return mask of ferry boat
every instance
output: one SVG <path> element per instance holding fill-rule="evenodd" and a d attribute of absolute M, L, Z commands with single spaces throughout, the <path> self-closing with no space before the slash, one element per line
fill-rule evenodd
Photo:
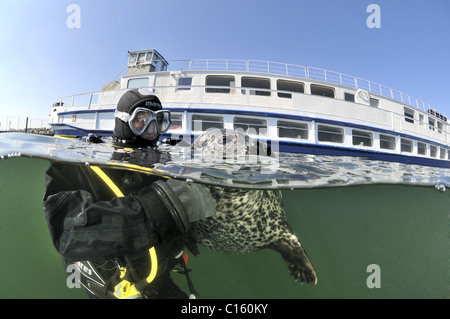
<path fill-rule="evenodd" d="M 55 135 L 85 136 L 91 133 L 104 137 L 111 136 L 114 125 L 114 113 L 118 100 L 128 90 L 136 88 L 159 97 L 165 109 L 170 110 L 172 115 L 172 127 L 162 138 L 191 140 L 209 128 L 243 129 L 250 136 L 268 142 L 275 151 L 284 152 L 362 157 L 377 160 L 382 160 L 446 168 L 450 167 L 449 125 L 446 117 L 427 104 L 411 96 L 380 84 L 356 77 L 323 69 L 273 62 L 254 60 L 203 59 L 191 60 L 166 60 L 157 50 L 128 51 L 128 65 L 114 80 L 104 85 L 101 91 L 64 97 L 56 101 L 52 106 L 49 121 Z"/>

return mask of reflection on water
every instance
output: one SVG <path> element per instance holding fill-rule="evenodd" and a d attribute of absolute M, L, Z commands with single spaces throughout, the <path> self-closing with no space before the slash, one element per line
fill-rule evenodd
<path fill-rule="evenodd" d="M 162 144 L 156 151 L 151 149 L 123 149 L 115 147 L 105 139 L 106 143 L 94 144 L 77 139 L 64 139 L 30 134 L 4 133 L 0 135 L 0 158 L 7 158 L 18 156 L 36 157 L 65 162 L 103 165 L 125 169 L 130 169 L 162 176 L 175 177 L 218 186 L 258 189 L 286 189 L 345 186 L 368 184 L 403 184 L 425 186 L 450 185 L 450 169 L 430 167 L 391 162 L 375 161 L 357 157 L 344 157 L 302 154 L 274 153 L 269 156 L 245 155 L 237 156 L 236 153 L 240 146 L 236 147 L 234 152 L 227 149 L 226 157 L 219 157 L 210 151 L 200 152 L 193 151 L 189 145 L 176 145 Z"/>
<path fill-rule="evenodd" d="M 50 162 L 56 160 L 82 164 L 91 163 L 202 182 L 222 189 L 225 185 L 229 196 L 236 192 L 281 191 L 286 220 L 305 248 L 318 276 L 317 286 L 302 285 L 292 278 L 282 257 L 275 251 L 266 249 L 244 254 L 214 251 L 205 244 L 198 247 L 201 256 L 189 258 L 188 266 L 193 269 L 191 277 L 202 298 L 448 298 L 449 244 L 449 170 L 351 158 L 289 154 L 279 154 L 275 157 L 260 159 L 249 157 L 241 162 L 215 163 L 193 157 L 186 148 L 165 146 L 157 152 L 118 150 L 110 145 L 92 145 L 76 141 L 23 135 L 0 134 L 0 154 L 4 160 L 0 162 L 0 195 L 3 221 L 0 225 L 0 279 L 3 283 L 0 298 L 85 298 L 85 293 L 79 289 L 69 289 L 66 285 L 67 276 L 51 243 L 41 204 L 44 191 L 44 174 Z M 184 276 L 172 277 L 182 287 L 186 285 Z M 371 265 L 378 265 L 380 272 L 377 276 Z M 370 283 L 379 280 L 380 286 L 371 287 Z"/>

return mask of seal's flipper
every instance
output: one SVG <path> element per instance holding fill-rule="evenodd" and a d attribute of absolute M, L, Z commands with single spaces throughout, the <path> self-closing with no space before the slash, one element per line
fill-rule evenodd
<path fill-rule="evenodd" d="M 317 275 L 313 265 L 310 261 L 308 256 L 295 235 L 292 235 L 290 239 L 282 238 L 268 245 L 268 247 L 280 253 L 288 265 L 289 272 L 296 280 L 300 280 L 302 283 L 306 283 L 312 285 L 317 285 Z"/>

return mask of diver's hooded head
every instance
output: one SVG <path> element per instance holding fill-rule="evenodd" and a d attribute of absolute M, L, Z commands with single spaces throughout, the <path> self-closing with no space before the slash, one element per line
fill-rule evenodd
<path fill-rule="evenodd" d="M 154 95 L 145 95 L 140 92 L 139 89 L 133 89 L 126 92 L 120 99 L 117 106 L 117 111 L 128 113 L 130 116 L 137 107 L 146 108 L 155 111 L 161 110 L 162 106 L 160 100 Z M 129 123 L 115 116 L 115 125 L 113 133 L 113 137 L 116 143 L 126 146 L 138 147 L 151 146 L 155 146 L 159 138 L 159 134 L 155 139 L 151 140 L 146 139 L 140 136 L 135 135 L 131 129 Z"/>

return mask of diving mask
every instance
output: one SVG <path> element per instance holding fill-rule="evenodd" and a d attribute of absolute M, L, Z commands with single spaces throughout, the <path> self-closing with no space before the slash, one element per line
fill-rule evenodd
<path fill-rule="evenodd" d="M 158 134 L 163 134 L 169 130 L 171 124 L 171 120 L 170 111 L 164 110 L 153 111 L 146 108 L 138 107 L 133 112 L 131 115 L 125 112 L 121 112 L 116 110 L 114 116 L 118 118 L 124 122 L 128 122 L 130 128 L 135 135 L 139 136 L 145 132 L 151 123 L 155 126 Z"/>

